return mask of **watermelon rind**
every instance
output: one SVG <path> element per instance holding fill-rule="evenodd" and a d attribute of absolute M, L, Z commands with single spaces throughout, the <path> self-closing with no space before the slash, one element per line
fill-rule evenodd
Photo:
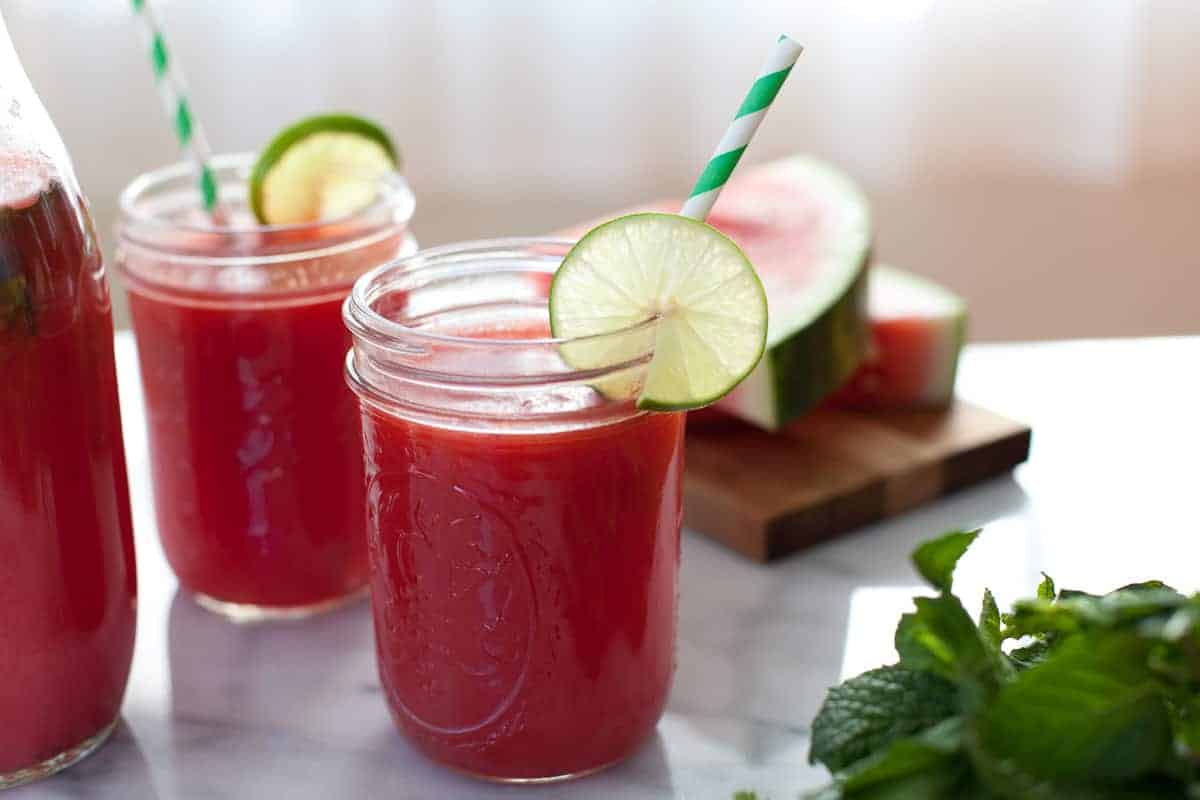
<path fill-rule="evenodd" d="M 770 317 L 766 355 L 750 376 L 718 405 L 721 409 L 768 430 L 779 429 L 812 409 L 850 377 L 865 358 L 869 342 L 866 308 L 867 274 L 871 256 L 872 223 L 868 200 L 851 178 L 829 164 L 808 156 L 797 156 L 767 165 L 771 172 L 804 189 L 822 208 L 827 222 L 817 243 L 811 268 L 816 278 L 785 306 L 766 280 Z M 786 265 L 756 265 L 765 279 L 771 270 L 786 269 Z M 736 192 L 736 178 L 729 188 Z"/>
<path fill-rule="evenodd" d="M 899 319 L 918 320 L 925 326 L 930 344 L 925 366 L 930 370 L 921 392 L 911 398 L 910 407 L 940 407 L 948 405 L 953 398 L 960 354 L 966 339 L 968 315 L 966 300 L 947 288 L 931 280 L 888 264 L 878 263 L 872 266 L 867 303 L 869 316 L 872 322 L 880 324 Z"/>

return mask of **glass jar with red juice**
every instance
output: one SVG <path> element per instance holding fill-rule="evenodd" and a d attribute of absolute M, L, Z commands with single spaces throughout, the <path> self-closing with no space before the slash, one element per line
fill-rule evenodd
<path fill-rule="evenodd" d="M 218 224 L 202 212 L 190 166 L 181 164 L 139 177 L 122 193 L 118 265 L 128 286 L 146 406 L 156 512 L 162 545 L 180 584 L 204 606 L 239 620 L 300 616 L 331 608 L 362 593 L 368 576 L 360 431 L 354 399 L 341 378 L 341 364 L 350 339 L 340 320 L 340 307 L 356 277 L 416 246 L 407 226 L 415 205 L 411 191 L 397 174 L 380 180 L 373 203 L 350 216 L 329 222 L 276 226 L 258 225 L 247 209 L 247 179 L 254 160 L 248 155 L 218 157 L 213 164 L 231 217 Z"/>
<path fill-rule="evenodd" d="M 640 412 L 627 393 L 609 390 L 639 382 L 650 357 L 649 323 L 614 335 L 640 337 L 648 346 L 641 357 L 605 368 L 579 372 L 561 355 L 571 343 L 548 338 L 547 305 L 548 280 L 570 244 L 543 240 L 508 240 L 438 248 L 380 268 L 359 280 L 344 312 L 355 339 L 346 373 L 361 402 L 366 468 L 371 589 L 380 675 L 395 722 L 422 751 L 445 765 L 483 778 L 518 782 L 563 779 L 589 773 L 623 759 L 650 736 L 663 711 L 674 671 L 684 415 Z"/>

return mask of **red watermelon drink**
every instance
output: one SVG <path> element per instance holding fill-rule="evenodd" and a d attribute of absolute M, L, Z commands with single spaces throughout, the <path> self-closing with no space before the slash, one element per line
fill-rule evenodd
<path fill-rule="evenodd" d="M 224 157 L 213 161 L 232 217 L 218 226 L 199 210 L 190 167 L 182 164 L 140 177 L 122 194 L 119 265 L 128 285 L 146 403 L 157 519 L 164 550 L 181 584 L 205 606 L 239 619 L 302 615 L 322 610 L 360 593 L 368 579 L 360 432 L 353 398 L 341 378 L 341 365 L 350 338 L 341 324 L 340 305 L 357 276 L 414 245 L 407 228 L 414 200 L 403 180 L 391 172 L 375 181 L 373 202 L 336 220 L 263 225 L 248 212 L 251 157 Z"/>
<path fill-rule="evenodd" d="M 642 351 L 606 369 L 577 370 L 562 360 L 558 341 L 547 337 L 545 275 L 552 273 L 568 246 L 540 241 L 509 241 L 435 249 L 376 271 L 361 280 L 345 309 L 356 340 L 347 374 L 361 401 L 367 473 L 372 594 L 380 675 L 397 725 L 432 759 L 471 774 L 510 782 L 575 777 L 623 759 L 650 735 L 664 708 L 673 673 L 680 527 L 683 414 L 639 412 L 631 398 L 613 400 L 594 387 L 643 371 L 648 354 Z"/>
<path fill-rule="evenodd" d="M 346 375 L 362 404 L 374 618 L 380 675 L 391 711 L 399 727 L 431 758 L 472 775 L 505 782 L 543 782 L 585 775 L 624 758 L 650 735 L 664 708 L 673 670 L 676 625 L 684 412 L 715 402 L 752 374 L 767 347 L 767 298 L 750 262 L 733 241 L 702 221 L 801 50 L 781 35 L 745 100 L 735 121 L 679 214 L 631 214 L 598 225 L 573 244 L 554 240 L 500 240 L 439 248 L 376 269 L 357 282 L 344 311 L 354 342 Z"/>
<path fill-rule="evenodd" d="M 69 766 L 96 748 L 115 726 L 129 671 L 135 631 L 136 579 L 126 472 L 115 378 L 110 295 L 92 225 L 61 141 L 25 78 L 0 20 L 0 183 L 0 598 L 0 789 L 39 778 Z"/>

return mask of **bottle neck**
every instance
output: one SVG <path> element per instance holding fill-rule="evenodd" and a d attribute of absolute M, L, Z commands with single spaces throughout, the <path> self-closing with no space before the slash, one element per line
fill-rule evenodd
<path fill-rule="evenodd" d="M 63 142 L 23 68 L 2 15 L 0 15 L 0 164 L 3 176 L 0 180 L 0 205 L 20 203 L 29 192 L 33 184 L 44 185 L 57 179 L 72 195 L 78 191 L 70 161 Z"/>

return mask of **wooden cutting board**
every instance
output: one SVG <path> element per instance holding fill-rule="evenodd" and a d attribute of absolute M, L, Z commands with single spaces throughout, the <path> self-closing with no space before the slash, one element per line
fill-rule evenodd
<path fill-rule="evenodd" d="M 781 433 L 771 434 L 735 421 L 688 430 L 685 483 L 685 524 L 753 559 L 766 562 L 866 524 L 891 517 L 940 496 L 1012 469 L 1028 457 L 1031 435 L 1030 427 L 961 401 L 946 411 L 871 412 L 817 411 Z"/>

